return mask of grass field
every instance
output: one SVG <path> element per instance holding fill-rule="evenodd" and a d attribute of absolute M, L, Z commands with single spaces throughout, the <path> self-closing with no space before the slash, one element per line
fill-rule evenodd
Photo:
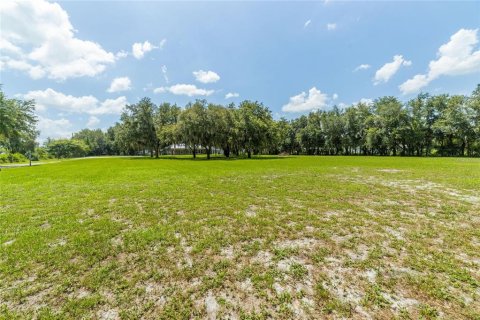
<path fill-rule="evenodd" d="M 0 318 L 11 319 L 19 318 L 178 319 L 200 318 L 253 319 L 271 318 L 298 319 L 345 318 L 367 319 L 416 318 L 480 319 L 480 159 L 341 157 L 280 157 L 245 160 L 212 160 L 125 158 L 88 159 L 47 164 L 33 167 L 3 169 L 0 173 Z"/>

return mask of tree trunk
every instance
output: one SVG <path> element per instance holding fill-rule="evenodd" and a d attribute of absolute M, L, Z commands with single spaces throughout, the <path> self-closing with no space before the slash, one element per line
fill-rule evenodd
<path fill-rule="evenodd" d="M 210 159 L 211 151 L 211 147 L 206 147 L 207 159 Z"/>
<path fill-rule="evenodd" d="M 194 145 L 193 150 L 193 157 L 195 160 L 196 156 L 196 148 Z"/>
<path fill-rule="evenodd" d="M 248 150 L 247 153 L 249 159 L 251 159 L 251 150 Z"/>

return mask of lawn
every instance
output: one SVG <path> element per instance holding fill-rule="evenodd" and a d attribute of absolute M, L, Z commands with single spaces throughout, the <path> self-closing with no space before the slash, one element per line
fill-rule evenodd
<path fill-rule="evenodd" d="M 260 319 L 264 318 L 301 319 L 337 318 L 415 318 L 480 319 L 480 160 L 463 158 L 311 157 L 266 157 L 249 160 L 192 160 L 188 158 L 104 158 L 64 161 L 31 167 L 3 169 L 0 173 L 0 319 L 96 318 L 101 319 L 182 319 L 199 318 Z"/>

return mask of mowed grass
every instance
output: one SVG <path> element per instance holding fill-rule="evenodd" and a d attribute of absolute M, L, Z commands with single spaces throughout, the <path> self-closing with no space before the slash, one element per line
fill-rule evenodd
<path fill-rule="evenodd" d="M 480 160 L 452 158 L 306 157 L 264 157 L 250 160 L 211 160 L 128 158 L 83 159 L 23 168 L 3 169 L 0 173 L 0 319 L 80 319 L 189 319 L 193 318 L 252 319 L 274 318 L 285 319 L 353 318 L 400 319 L 480 319 Z"/>

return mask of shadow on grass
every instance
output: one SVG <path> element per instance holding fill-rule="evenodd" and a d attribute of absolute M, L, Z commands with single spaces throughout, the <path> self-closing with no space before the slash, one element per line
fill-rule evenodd
<path fill-rule="evenodd" d="M 258 156 L 254 156 L 250 159 L 247 157 L 232 157 L 228 158 L 223 156 L 213 156 L 209 159 L 204 155 L 197 155 L 196 159 L 191 156 L 177 155 L 179 156 L 160 156 L 159 158 L 144 156 L 146 157 L 142 157 L 136 156 L 128 158 L 130 160 L 166 160 L 189 161 L 226 161 L 249 160 L 274 160 L 291 158 L 294 156 L 273 156 L 275 155 L 270 156 L 266 155 Z"/>

